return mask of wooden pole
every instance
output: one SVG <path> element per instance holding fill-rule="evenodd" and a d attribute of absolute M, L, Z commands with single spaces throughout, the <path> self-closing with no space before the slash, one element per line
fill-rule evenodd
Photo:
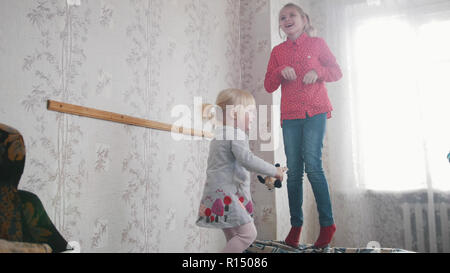
<path fill-rule="evenodd" d="M 164 131 L 173 132 L 177 133 L 182 134 L 207 138 L 212 138 L 215 136 L 209 132 L 195 130 L 182 127 L 173 126 L 169 124 L 134 117 L 101 110 L 65 103 L 51 100 L 47 100 L 47 109 L 53 111 L 75 115 L 108 121 L 130 125 Z"/>

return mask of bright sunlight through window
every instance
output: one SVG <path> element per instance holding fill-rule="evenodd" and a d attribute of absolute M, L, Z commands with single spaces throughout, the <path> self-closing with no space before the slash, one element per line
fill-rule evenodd
<path fill-rule="evenodd" d="M 450 97 L 450 21 L 433 22 L 418 26 L 409 24 L 407 20 L 382 18 L 368 21 L 358 27 L 355 34 L 355 43 L 356 109 L 361 166 L 361 175 L 364 188 L 383 191 L 403 191 L 416 190 L 432 187 L 439 190 L 450 191 L 450 165 L 446 157 L 450 150 L 450 116 L 449 109 Z"/>

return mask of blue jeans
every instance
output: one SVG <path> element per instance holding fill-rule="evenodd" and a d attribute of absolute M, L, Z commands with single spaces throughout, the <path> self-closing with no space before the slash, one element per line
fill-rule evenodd
<path fill-rule="evenodd" d="M 312 187 L 316 202 L 319 216 L 319 222 L 322 227 L 334 224 L 332 209 L 328 185 L 322 166 L 322 153 L 324 134 L 325 136 L 327 114 L 325 113 L 310 117 L 306 116 L 306 119 L 284 120 L 282 129 L 288 170 L 287 174 L 288 176 L 287 183 L 289 204 L 292 226 L 298 227 L 303 225 L 303 214 L 302 210 L 303 196 L 303 177 L 305 170 Z"/>

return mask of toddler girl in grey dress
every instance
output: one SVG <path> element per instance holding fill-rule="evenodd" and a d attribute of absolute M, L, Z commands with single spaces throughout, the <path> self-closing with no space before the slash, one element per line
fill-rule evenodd
<path fill-rule="evenodd" d="M 199 227 L 212 228 L 219 228 L 223 230 L 227 241 L 226 245 L 222 252 L 228 253 L 243 252 L 256 238 L 257 233 L 253 220 L 253 205 L 250 190 L 250 176 L 249 171 L 282 179 L 286 168 L 278 168 L 254 155 L 249 148 L 248 133 L 255 115 L 256 109 L 254 97 L 249 92 L 237 89 L 228 89 L 219 93 L 216 101 L 217 111 L 216 118 L 217 126 L 214 132 L 215 136 L 210 145 L 207 167 L 207 176 L 203 194 L 200 205 L 198 219 L 196 223 Z M 205 111 L 209 115 L 213 106 L 206 104 Z"/>

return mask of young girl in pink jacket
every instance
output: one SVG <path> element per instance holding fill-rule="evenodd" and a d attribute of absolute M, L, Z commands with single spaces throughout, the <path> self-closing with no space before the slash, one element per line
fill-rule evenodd
<path fill-rule="evenodd" d="M 290 3 L 282 8 L 279 15 L 279 24 L 281 29 L 287 36 L 287 40 L 274 48 L 271 54 L 265 79 L 265 89 L 270 93 L 275 92 L 281 84 L 281 121 L 288 172 L 287 186 L 291 220 L 291 229 L 285 241 L 289 246 L 298 247 L 303 223 L 302 203 L 303 199 L 303 176 L 305 171 L 312 187 L 317 205 L 321 229 L 319 237 L 315 243 L 316 247 L 321 248 L 326 247 L 331 241 L 336 229 L 333 216 L 328 184 L 322 166 L 322 149 L 326 126 L 326 120 L 331 117 L 332 106 L 328 97 L 325 82 L 337 81 L 343 76 L 334 56 L 323 39 L 314 36 L 314 28 L 311 26 L 309 16 L 297 5 Z"/>

